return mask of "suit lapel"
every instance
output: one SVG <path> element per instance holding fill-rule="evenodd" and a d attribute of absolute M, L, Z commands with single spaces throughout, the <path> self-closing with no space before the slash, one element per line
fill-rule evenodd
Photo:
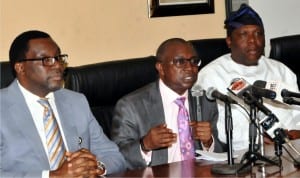
<path fill-rule="evenodd" d="M 67 99 L 61 94 L 62 90 L 61 90 L 54 93 L 55 98 L 55 102 L 60 119 L 61 124 L 63 132 L 64 132 L 66 145 L 65 144 L 67 151 L 73 152 L 79 149 L 78 138 L 79 140 L 79 138 L 75 124 L 75 123 L 72 117 L 74 117 L 72 105 L 74 103 L 67 103 Z"/>
<path fill-rule="evenodd" d="M 149 115 L 152 127 L 162 123 L 166 123 L 165 119 L 162 101 L 161 95 L 159 89 L 159 83 L 158 81 L 153 84 L 151 89 L 149 90 L 151 91 L 150 95 L 150 99 L 148 104 L 148 108 L 153 108 L 153 110 L 150 110 L 150 114 Z M 162 149 L 158 150 L 154 150 L 152 154 L 151 165 L 156 165 L 164 163 L 167 163 L 168 159 L 168 150 L 166 149 Z"/>
<path fill-rule="evenodd" d="M 20 131 L 24 137 L 27 141 L 26 141 L 32 148 L 35 153 L 34 155 L 39 159 L 41 163 L 48 163 L 48 158 L 42 143 L 38 132 L 29 109 L 26 104 L 24 97 L 21 92 L 17 84 L 16 79 L 10 88 L 11 96 L 14 96 L 14 101 L 11 102 L 13 103 L 10 108 L 8 112 L 10 113 L 12 122 L 14 122 L 16 126 Z M 49 163 L 48 165 L 44 167 L 49 167 Z"/>
<path fill-rule="evenodd" d="M 161 95 L 159 91 L 159 86 L 157 81 L 152 87 L 150 90 L 150 99 L 144 101 L 147 101 L 147 108 L 151 108 L 153 109 L 149 110 L 149 113 L 147 117 L 150 117 L 149 121 L 151 122 L 152 127 L 162 123 L 165 123 L 165 119 L 163 107 Z M 154 119 L 151 119 L 152 118 Z"/>

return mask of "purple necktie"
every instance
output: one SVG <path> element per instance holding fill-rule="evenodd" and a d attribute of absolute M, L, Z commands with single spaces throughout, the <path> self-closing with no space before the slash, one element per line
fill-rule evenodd
<path fill-rule="evenodd" d="M 185 97 L 183 97 L 176 99 L 175 102 L 179 107 L 178 115 L 177 120 L 178 124 L 178 128 L 180 143 L 180 147 L 182 159 L 183 160 L 193 159 L 194 157 L 194 146 L 193 141 L 191 136 L 191 132 L 189 124 L 189 115 L 187 110 L 184 105 L 185 99 Z"/>

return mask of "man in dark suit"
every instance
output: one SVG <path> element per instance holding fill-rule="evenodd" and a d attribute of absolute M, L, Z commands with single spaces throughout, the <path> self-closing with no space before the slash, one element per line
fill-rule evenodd
<path fill-rule="evenodd" d="M 10 62 L 16 79 L 6 88 L 0 90 L 0 101 L 1 105 L 0 110 L 1 117 L 0 118 L 0 173 L 1 177 L 94 177 L 101 175 L 122 171 L 125 169 L 125 161 L 116 144 L 108 139 L 92 114 L 87 101 L 84 95 L 62 88 L 63 84 L 63 74 L 66 64 L 67 55 L 61 54 L 61 50 L 53 39 L 46 33 L 39 31 L 28 31 L 19 35 L 12 44 L 10 50 Z M 41 101 L 48 101 L 49 106 L 45 106 L 39 103 Z"/>
<path fill-rule="evenodd" d="M 184 160 L 183 154 L 180 143 L 178 127 L 177 120 L 179 107 L 174 101 L 178 98 L 185 98 L 184 104 L 189 111 L 189 120 L 187 123 L 192 133 L 191 134 L 193 141 L 192 147 L 195 149 L 203 149 L 208 151 L 223 152 L 224 145 L 218 139 L 218 134 L 216 126 L 218 115 L 216 102 L 207 101 L 206 97 L 200 97 L 202 113 L 202 121 L 197 121 L 191 110 L 191 97 L 189 90 L 193 85 L 197 79 L 198 68 L 201 61 L 195 51 L 191 43 L 179 38 L 172 38 L 163 42 L 158 49 L 156 54 L 157 60 L 156 65 L 159 75 L 159 79 L 155 82 L 149 84 L 142 88 L 137 90 L 122 98 L 118 102 L 115 109 L 112 126 L 112 140 L 117 143 L 127 162 L 129 169 L 132 169 L 149 166 Z M 190 158 L 194 158 L 194 151 L 192 157 Z"/>

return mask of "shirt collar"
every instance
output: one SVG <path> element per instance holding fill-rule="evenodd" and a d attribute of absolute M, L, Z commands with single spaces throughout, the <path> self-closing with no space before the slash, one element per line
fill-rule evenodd
<path fill-rule="evenodd" d="M 162 98 L 165 103 L 173 103 L 177 98 L 181 97 L 185 97 L 187 101 L 188 94 L 188 90 L 185 91 L 183 95 L 180 95 L 167 86 L 160 78 L 159 81 L 159 86 Z"/>
<path fill-rule="evenodd" d="M 20 84 L 18 80 L 17 81 L 18 85 L 26 100 L 32 102 L 37 102 L 40 98 L 40 97 L 34 94 L 25 88 Z M 54 101 L 54 94 L 53 92 L 49 92 L 51 93 L 47 94 L 45 98 L 49 98 L 47 99 L 52 100 Z"/>

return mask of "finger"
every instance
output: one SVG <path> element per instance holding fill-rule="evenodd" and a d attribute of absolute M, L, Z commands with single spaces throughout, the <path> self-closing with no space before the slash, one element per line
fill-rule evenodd
<path fill-rule="evenodd" d="M 202 128 L 196 127 L 198 128 L 193 128 L 192 131 L 193 135 L 200 136 L 207 135 L 211 135 L 212 134 L 211 129 L 212 128 L 208 128 L 204 127 L 206 128 Z"/>
<path fill-rule="evenodd" d="M 168 126 L 164 123 L 159 125 L 158 125 L 155 127 L 153 128 L 166 128 Z"/>
<path fill-rule="evenodd" d="M 72 152 L 66 153 L 67 161 L 70 161 L 76 158 L 77 157 L 79 157 L 81 153 L 79 149 L 78 151 L 71 153 Z"/>
<path fill-rule="evenodd" d="M 93 169 L 97 168 L 97 161 L 96 161 L 92 159 L 81 157 L 74 159 L 70 162 L 72 165 L 73 170 L 74 170 L 77 169 L 75 170 L 81 169 L 79 170 L 85 169 L 83 170 L 88 169 Z"/>
<path fill-rule="evenodd" d="M 198 127 L 210 127 L 210 123 L 208 122 L 197 122 L 196 125 Z"/>
<path fill-rule="evenodd" d="M 194 126 L 198 123 L 195 121 L 190 121 L 189 124 L 192 128 Z"/>
<path fill-rule="evenodd" d="M 158 140 L 159 145 L 162 146 L 168 145 L 168 146 L 176 142 L 177 140 L 177 136 L 176 134 L 172 134 L 166 137 L 162 137 L 159 139 Z"/>

